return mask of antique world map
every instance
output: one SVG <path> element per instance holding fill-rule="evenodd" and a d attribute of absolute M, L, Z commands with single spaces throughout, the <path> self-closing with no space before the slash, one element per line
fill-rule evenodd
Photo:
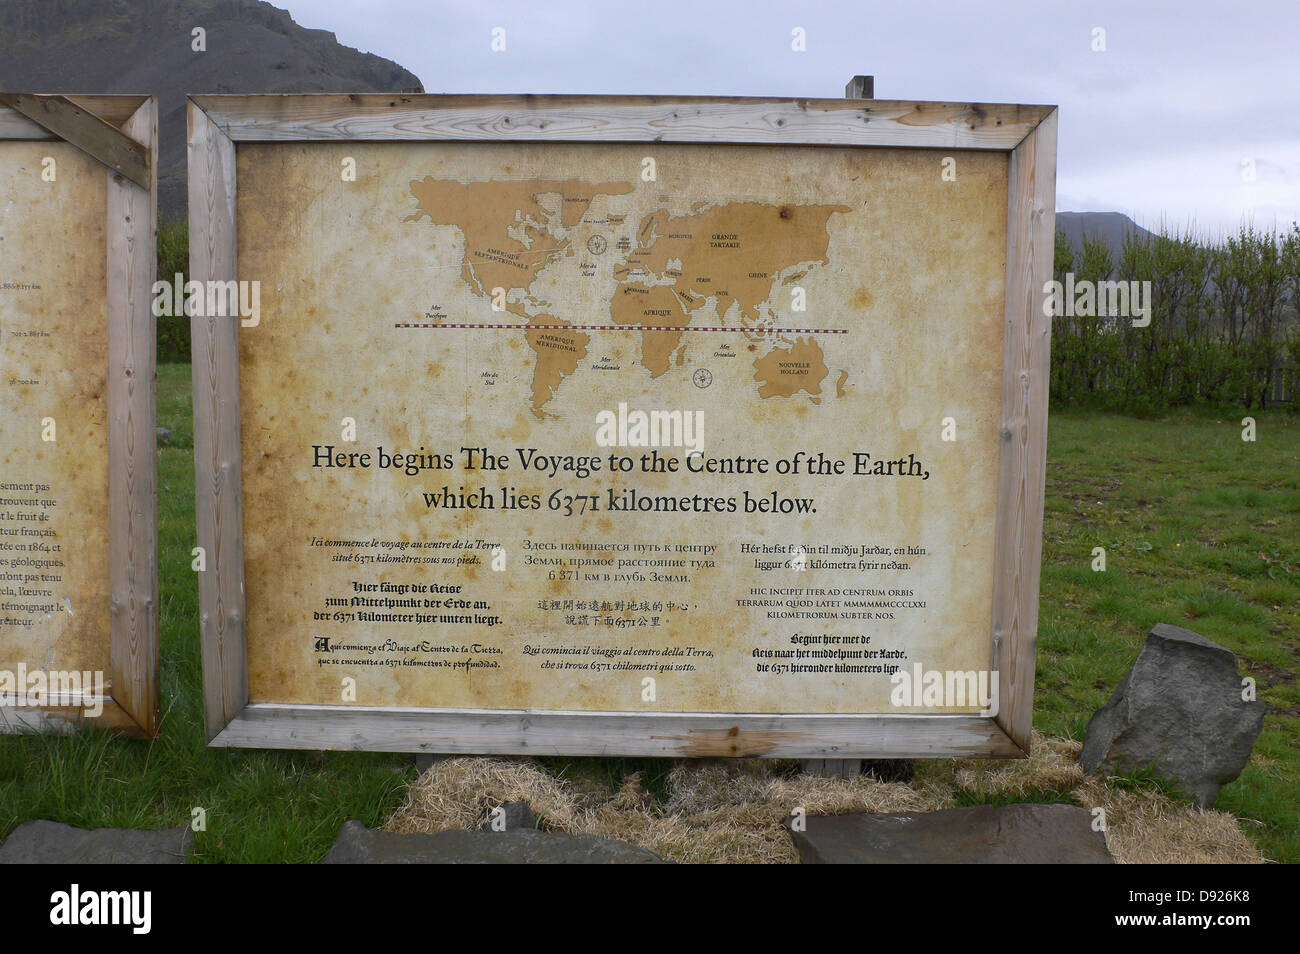
<path fill-rule="evenodd" d="M 458 230 L 464 243 L 459 275 L 474 294 L 526 323 L 526 340 L 537 356 L 531 387 L 531 409 L 539 417 L 593 349 L 592 334 L 607 330 L 637 332 L 641 346 L 635 360 L 654 379 L 685 363 L 688 352 L 687 332 L 693 325 L 712 333 L 738 332 L 754 356 L 740 365 L 753 377 L 759 397 L 790 397 L 802 391 L 817 404 L 830 372 L 820 334 L 800 328 L 787 338 L 777 337 L 776 295 L 786 286 L 797 311 L 806 311 L 806 294 L 796 284 L 812 269 L 826 265 L 832 215 L 853 211 L 846 205 L 696 201 L 687 213 L 676 215 L 661 207 L 646 212 L 635 183 L 570 180 L 460 181 L 426 177 L 409 185 L 419 208 L 408 218 Z M 602 282 L 609 292 L 599 312 L 575 315 L 565 301 L 544 300 L 533 287 L 550 270 L 590 282 Z M 835 391 L 842 396 L 849 371 L 840 369 Z"/>

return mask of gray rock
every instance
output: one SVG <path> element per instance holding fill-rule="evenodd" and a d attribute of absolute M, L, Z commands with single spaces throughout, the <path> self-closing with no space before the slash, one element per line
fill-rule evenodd
<path fill-rule="evenodd" d="M 416 753 L 413 757 L 417 775 L 422 774 L 438 763 L 446 760 L 449 756 L 442 754 Z"/>
<path fill-rule="evenodd" d="M 527 801 L 507 802 L 500 806 L 503 814 L 504 826 L 497 833 L 521 828 L 534 829 L 538 827 L 538 820 Z M 493 832 L 492 821 L 490 820 L 480 827 L 479 831 Z"/>
<path fill-rule="evenodd" d="M 1221 786 L 1238 777 L 1262 728 L 1266 705 L 1260 701 L 1244 701 L 1234 653 L 1190 630 L 1158 623 L 1151 631 L 1131 670 L 1127 673 L 1107 703 L 1094 714 L 1087 728 L 1080 762 L 1086 773 L 1105 774 L 1149 768 L 1178 785 L 1202 807 L 1213 806 Z"/>
<path fill-rule="evenodd" d="M 920 813 L 865 813 L 806 817 L 806 831 L 791 831 L 803 864 L 1053 863 L 1113 863 L 1102 832 L 1092 830 L 1092 815 L 1087 809 L 1075 805 L 1021 803 L 1002 806 L 975 806 Z"/>
<path fill-rule="evenodd" d="M 351 820 L 344 825 L 334 845 L 322 860 L 322 864 L 541 864 L 564 863 L 644 864 L 664 863 L 657 855 L 625 843 L 593 836 L 549 833 L 529 828 L 520 828 L 498 833 L 456 830 L 430 834 L 400 834 L 369 830 L 361 821 Z"/>
<path fill-rule="evenodd" d="M 159 426 L 156 428 L 157 436 L 157 442 L 161 445 L 165 445 L 170 443 L 172 432 L 170 428 Z"/>
<path fill-rule="evenodd" d="M 0 847 L 0 864 L 167 864 L 184 863 L 193 840 L 188 826 L 159 830 L 144 830 L 108 828 L 87 830 L 48 820 L 32 820 L 19 825 Z"/>

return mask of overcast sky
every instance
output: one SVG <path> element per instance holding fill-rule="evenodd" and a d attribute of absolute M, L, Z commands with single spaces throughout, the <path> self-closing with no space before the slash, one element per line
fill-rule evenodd
<path fill-rule="evenodd" d="M 440 0 L 279 0 L 303 26 L 332 30 L 342 43 L 392 59 L 421 77 L 427 92 L 743 95 L 837 97 L 854 73 L 874 74 L 877 98 L 1055 104 L 1060 106 L 1058 210 L 1124 211 L 1145 227 L 1194 225 L 1200 232 L 1234 231 L 1243 222 L 1286 229 L 1300 219 L 1300 2 L 1293 0 L 1126 0 L 1117 3 L 1082 0 L 895 0 L 891 2 L 770 2 L 766 0 L 561 0 L 444 2 Z M 490 50 L 494 27 L 505 28 L 506 52 Z M 792 29 L 805 30 L 807 52 L 791 50 Z"/>

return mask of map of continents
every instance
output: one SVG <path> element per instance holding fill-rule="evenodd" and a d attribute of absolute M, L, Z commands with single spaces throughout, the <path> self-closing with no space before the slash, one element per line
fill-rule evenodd
<path fill-rule="evenodd" d="M 811 269 L 827 264 L 830 216 L 851 211 L 848 206 L 750 202 L 696 203 L 687 214 L 674 215 L 662 208 L 629 216 L 610 215 L 606 223 L 619 227 L 620 237 L 612 242 L 602 233 L 583 228 L 584 218 L 596 198 L 634 195 L 633 183 L 568 180 L 495 180 L 466 182 L 428 177 L 411 182 L 410 189 L 419 206 L 407 219 L 457 228 L 465 241 L 459 276 L 473 294 L 522 319 L 527 342 L 537 356 L 531 390 L 531 412 L 542 419 L 565 379 L 577 373 L 593 339 L 584 330 L 628 328 L 641 336 L 639 360 L 652 379 L 683 363 L 687 328 L 732 328 L 763 349 L 751 366 L 760 398 L 791 397 L 803 391 L 817 404 L 830 371 L 816 335 L 774 335 L 774 297 L 779 287 L 799 282 Z M 615 285 L 602 314 L 569 315 L 533 293 L 533 284 L 545 270 L 573 257 L 576 244 L 589 256 L 612 254 Z M 841 394 L 848 372 L 841 372 L 836 387 Z"/>

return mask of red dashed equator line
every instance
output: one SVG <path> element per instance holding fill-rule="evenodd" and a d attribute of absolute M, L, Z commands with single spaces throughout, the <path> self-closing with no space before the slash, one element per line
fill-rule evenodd
<path fill-rule="evenodd" d="M 633 331 L 734 332 L 773 334 L 848 334 L 848 329 L 726 326 L 680 326 L 604 325 L 517 324 L 505 323 L 398 323 L 393 326 L 400 329 L 499 329 L 522 330 L 606 330 Z"/>

